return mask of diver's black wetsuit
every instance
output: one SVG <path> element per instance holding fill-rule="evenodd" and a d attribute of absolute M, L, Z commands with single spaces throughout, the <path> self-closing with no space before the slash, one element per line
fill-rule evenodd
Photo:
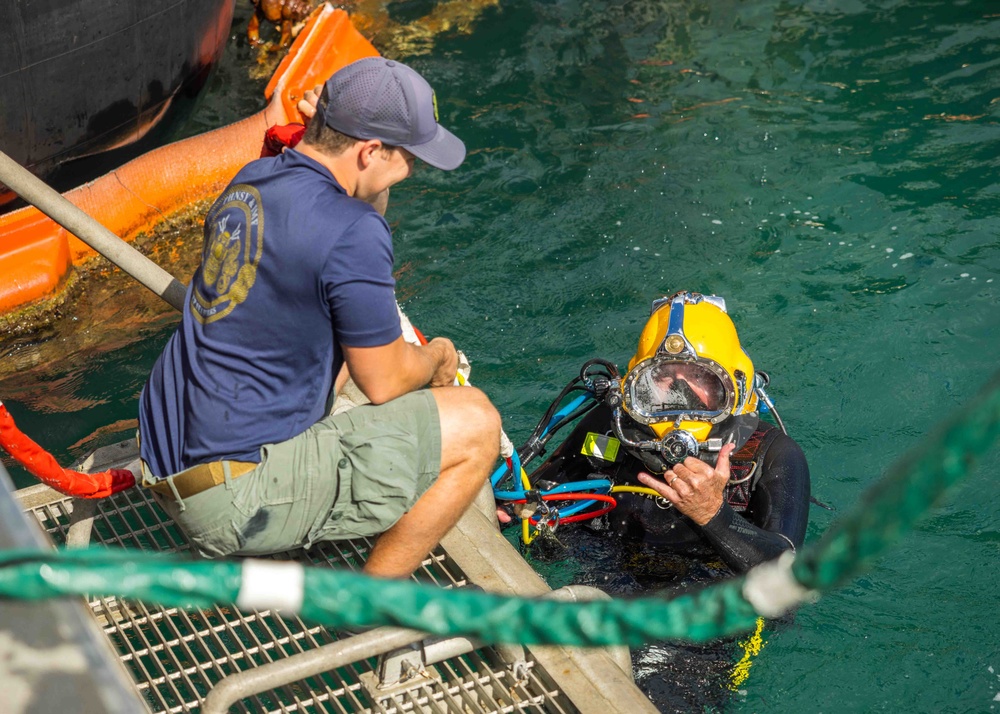
<path fill-rule="evenodd" d="M 744 483 L 727 486 L 722 507 L 710 522 L 701 528 L 666 501 L 639 494 L 625 493 L 615 494 L 619 506 L 608 515 L 611 531 L 621 536 L 638 538 L 652 545 L 667 546 L 678 552 L 695 554 L 710 546 L 734 572 L 741 573 L 762 562 L 775 558 L 785 550 L 801 547 L 806 531 L 810 493 L 809 471 L 804 455 L 795 441 L 771 425 L 761 422 L 747 444 L 731 456 L 733 478 L 745 479 Z M 614 437 L 609 409 L 601 404 L 583 417 L 573 431 L 545 462 L 532 473 L 531 480 L 535 488 L 546 488 L 538 483 L 545 480 L 560 483 L 606 477 L 619 485 L 640 485 L 636 473 L 649 470 L 623 448 L 619 449 L 613 461 L 580 453 L 588 433 Z"/>

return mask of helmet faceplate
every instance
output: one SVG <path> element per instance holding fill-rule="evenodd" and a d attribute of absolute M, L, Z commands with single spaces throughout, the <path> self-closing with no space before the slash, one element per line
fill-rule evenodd
<path fill-rule="evenodd" d="M 722 298 L 686 292 L 653 302 L 652 313 L 640 336 L 637 351 L 629 363 L 628 372 L 622 383 L 624 410 L 634 421 L 647 425 L 661 438 L 675 430 L 687 431 L 703 444 L 710 436 L 730 440 L 728 431 L 738 440 L 746 428 L 732 430 L 725 428 L 739 415 L 757 414 L 758 402 L 754 389 L 754 370 L 752 362 L 740 345 L 735 327 L 728 315 Z"/>

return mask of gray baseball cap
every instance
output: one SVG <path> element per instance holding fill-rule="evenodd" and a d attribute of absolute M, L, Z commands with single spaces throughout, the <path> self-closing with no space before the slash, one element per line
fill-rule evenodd
<path fill-rule="evenodd" d="M 465 143 L 438 123 L 436 98 L 430 84 L 416 71 L 398 62 L 380 57 L 368 57 L 356 61 L 338 70 L 325 84 L 327 104 L 323 111 L 326 125 L 339 132 L 360 139 L 378 139 L 389 145 L 403 147 L 428 164 L 444 170 L 452 170 L 461 164 L 466 154 Z"/>

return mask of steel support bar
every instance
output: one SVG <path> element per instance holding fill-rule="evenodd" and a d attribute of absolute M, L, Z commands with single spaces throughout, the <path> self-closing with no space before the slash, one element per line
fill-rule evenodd
<path fill-rule="evenodd" d="M 383 627 L 311 650 L 228 676 L 215 685 L 206 698 L 201 711 L 205 714 L 225 714 L 233 704 L 241 699 L 300 680 L 417 642 L 426 637 L 426 633 L 413 629 Z"/>

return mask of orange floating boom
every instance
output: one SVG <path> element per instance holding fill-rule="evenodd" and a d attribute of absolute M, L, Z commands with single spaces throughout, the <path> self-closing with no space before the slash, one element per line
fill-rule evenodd
<path fill-rule="evenodd" d="M 346 13 L 326 3 L 317 8 L 277 69 L 266 89 L 267 107 L 255 115 L 225 127 L 156 149 L 89 183 L 67 192 L 64 196 L 117 235 L 129 241 L 183 207 L 219 193 L 243 165 L 258 157 L 266 128 L 302 119 L 295 106 L 306 90 L 320 84 L 342 66 L 363 57 L 377 55 L 375 48 L 353 27 Z M 94 250 L 31 206 L 0 217 L 0 314 L 53 295 L 61 287 L 71 268 L 95 256 Z"/>

